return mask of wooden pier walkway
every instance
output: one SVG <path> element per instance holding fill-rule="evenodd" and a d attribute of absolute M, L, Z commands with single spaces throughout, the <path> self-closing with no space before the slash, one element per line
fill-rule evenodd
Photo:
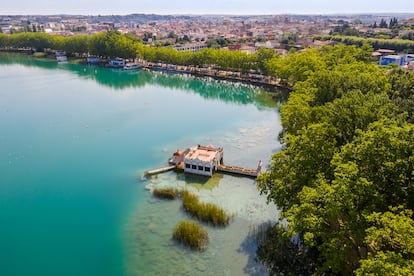
<path fill-rule="evenodd" d="M 150 170 L 146 172 L 145 173 L 146 177 L 147 176 L 153 175 L 165 172 L 170 171 L 176 168 L 175 164 L 170 166 L 163 167 L 156 169 Z"/>
<path fill-rule="evenodd" d="M 224 173 L 228 173 L 241 176 L 245 176 L 250 177 L 257 178 L 259 170 L 248 169 L 240 167 L 235 166 L 219 165 L 217 169 L 218 172 Z"/>
<path fill-rule="evenodd" d="M 248 169 L 240 167 L 235 166 L 219 165 L 217 168 L 217 172 L 223 173 L 227 173 L 240 176 L 247 177 L 257 178 L 258 174 L 258 170 Z M 178 166 L 174 165 L 170 165 L 172 166 L 168 166 L 155 169 L 151 170 L 145 172 L 145 176 L 149 176 L 162 173 L 173 170 Z"/>
<path fill-rule="evenodd" d="M 160 71 L 172 73 L 183 74 L 189 74 L 197 76 L 208 77 L 221 80 L 226 80 L 245 83 L 269 88 L 282 87 L 288 87 L 281 84 L 280 80 L 277 78 L 262 74 L 258 72 L 252 73 L 244 73 L 236 71 L 235 72 L 231 71 L 222 70 L 217 68 L 205 67 L 200 68 L 195 66 L 187 65 L 179 65 L 169 64 L 157 62 L 152 62 L 139 59 L 138 61 L 142 68 L 153 71 Z"/>

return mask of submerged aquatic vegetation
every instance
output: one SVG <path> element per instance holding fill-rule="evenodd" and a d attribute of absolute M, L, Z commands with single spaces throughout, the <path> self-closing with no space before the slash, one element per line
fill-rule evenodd
<path fill-rule="evenodd" d="M 201 221 L 204 222 L 210 223 L 215 226 L 224 226 L 228 224 L 230 220 L 229 214 L 228 216 L 223 209 L 214 204 L 210 203 L 206 203 L 200 202 L 197 196 L 185 190 L 182 197 L 183 205 L 184 210 L 192 215 Z"/>
<path fill-rule="evenodd" d="M 187 246 L 193 249 L 198 250 L 204 250 L 207 246 L 209 239 L 208 233 L 202 226 L 197 223 L 193 221 L 187 220 L 183 220 L 178 223 L 175 228 L 173 234 L 173 238 Z"/>

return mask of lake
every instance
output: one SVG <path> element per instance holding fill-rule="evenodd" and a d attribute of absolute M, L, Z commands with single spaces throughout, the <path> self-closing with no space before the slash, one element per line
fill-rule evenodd
<path fill-rule="evenodd" d="M 266 204 L 266 198 L 260 195 L 252 179 L 216 174 L 211 179 L 171 172 L 145 179 L 142 174 L 147 170 L 163 166 L 174 151 L 199 144 L 208 144 L 224 147 L 224 163 L 256 169 L 259 159 L 266 164 L 273 153 L 281 147 L 276 137 L 281 128 L 275 93 L 269 93 L 257 88 L 184 76 L 141 71 L 131 72 L 68 63 L 58 64 L 53 60 L 29 58 L 25 56 L 0 54 L 0 275 L 152 275 L 156 274 L 259 275 L 267 273 L 254 260 L 255 245 L 250 232 L 257 225 L 278 219 L 278 212 L 275 206 Z M 205 226 L 211 236 L 207 251 L 193 252 L 171 240 L 172 229 L 180 220 L 188 217 L 181 209 L 180 200 L 166 202 L 153 198 L 150 191 L 154 187 L 170 186 L 189 189 L 198 195 L 202 201 L 217 203 L 234 217 L 227 228 Z"/>

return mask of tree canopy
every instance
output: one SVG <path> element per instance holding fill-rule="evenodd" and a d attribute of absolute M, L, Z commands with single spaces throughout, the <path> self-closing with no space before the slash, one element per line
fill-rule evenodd
<path fill-rule="evenodd" d="M 283 130 L 280 135 L 282 150 L 273 155 L 267 171 L 259 175 L 258 188 L 282 210 L 281 219 L 288 221 L 283 235 L 270 236 L 268 244 L 286 244 L 286 236 L 292 240 L 299 239 L 303 244 L 302 248 L 288 247 L 296 252 L 314 252 L 306 255 L 309 264 L 314 264 L 310 273 L 323 274 L 364 275 L 368 274 L 387 275 L 391 271 L 400 275 L 410 275 L 414 270 L 413 242 L 414 238 L 413 223 L 414 193 L 414 127 L 412 123 L 414 103 L 414 74 L 397 69 L 389 70 L 368 63 L 369 47 L 337 46 L 310 50 L 289 55 L 285 58 L 275 57 L 268 61 L 268 71 L 277 74 L 294 87 L 287 102 L 281 109 Z M 284 260 L 271 252 L 272 245 L 267 245 L 268 251 L 259 251 L 258 257 L 275 273 L 290 274 L 280 263 Z"/>

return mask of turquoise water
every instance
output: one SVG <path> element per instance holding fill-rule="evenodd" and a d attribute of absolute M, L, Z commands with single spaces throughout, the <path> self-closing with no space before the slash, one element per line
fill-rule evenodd
<path fill-rule="evenodd" d="M 172 226 L 182 215 L 177 203 L 155 202 L 146 188 L 154 181 L 190 185 L 193 179 L 169 174 L 150 180 L 142 179 L 145 170 L 163 165 L 173 150 L 202 143 L 225 146 L 225 161 L 255 168 L 258 159 L 267 160 L 279 146 L 275 138 L 280 127 L 278 113 L 272 95 L 258 89 L 195 79 L 190 77 L 155 74 L 147 72 L 128 72 L 71 64 L 58 64 L 49 60 L 37 60 L 18 56 L 0 55 L 0 275 L 112 275 L 165 273 L 187 261 L 179 259 L 153 270 L 154 253 L 140 251 L 138 259 L 134 254 L 145 246 L 135 240 L 153 240 L 154 252 L 176 252 L 189 257 L 191 253 L 164 239 L 171 229 L 163 228 L 164 233 L 153 238 L 154 229 L 148 231 L 148 224 L 139 222 L 157 223 L 165 218 Z M 218 178 L 214 187 L 231 187 L 231 183 L 246 183 L 252 187 L 252 181 L 225 176 Z M 249 226 L 252 220 L 240 211 L 240 219 L 235 219 L 235 225 Z M 212 188 L 201 193 L 207 200 L 220 190 Z M 165 217 L 164 207 L 178 216 L 171 218 L 172 214 Z M 240 268 L 231 268 L 227 274 L 232 274 Z M 201 270 L 209 263 L 197 264 Z M 256 199 L 256 190 L 248 191 Z M 224 237 L 238 230 L 224 232 Z M 232 251 L 221 259 L 231 258 Z M 247 230 L 238 235 L 242 240 Z M 230 204 L 229 210 L 240 208 Z"/>

